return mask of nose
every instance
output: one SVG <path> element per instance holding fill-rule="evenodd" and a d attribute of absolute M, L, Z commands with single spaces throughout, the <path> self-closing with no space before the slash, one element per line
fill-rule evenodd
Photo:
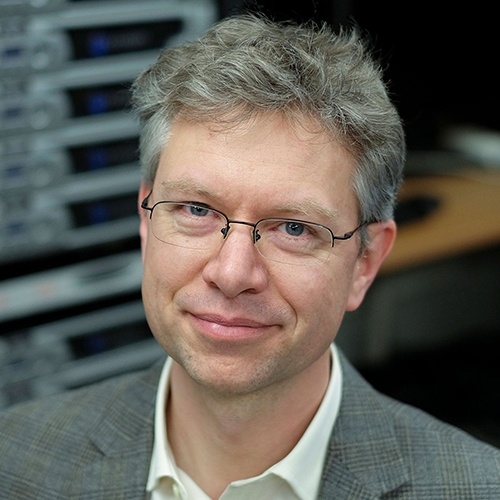
<path fill-rule="evenodd" d="M 256 248 L 250 231 L 244 226 L 232 226 L 220 249 L 212 256 L 203 269 L 203 278 L 209 285 L 217 287 L 228 297 L 233 298 L 244 292 L 255 293 L 261 293 L 268 285 L 268 274 L 266 266 Z"/>

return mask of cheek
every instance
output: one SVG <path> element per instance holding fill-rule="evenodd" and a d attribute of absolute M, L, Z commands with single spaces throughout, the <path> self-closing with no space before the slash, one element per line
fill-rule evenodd
<path fill-rule="evenodd" d="M 144 258 L 143 297 L 146 309 L 150 309 L 153 304 L 157 311 L 162 310 L 168 307 L 172 301 L 177 291 L 182 288 L 195 279 L 198 272 L 199 263 L 187 255 L 185 250 L 159 242 L 153 238 L 149 238 L 144 249 Z"/>
<path fill-rule="evenodd" d="M 149 327 L 159 343 L 167 352 L 171 352 L 174 331 L 176 331 L 179 320 L 179 312 L 176 306 L 176 294 L 194 281 L 197 275 L 197 264 L 185 254 L 183 249 L 167 246 L 161 243 L 157 245 L 150 239 L 145 247 L 144 260 L 144 271 L 142 287 L 142 294 L 144 307 Z"/>
<path fill-rule="evenodd" d="M 316 269 L 309 268 L 306 276 L 296 280 L 286 280 L 289 284 L 283 291 L 283 295 L 295 311 L 298 325 L 300 329 L 315 330 L 314 334 L 319 335 L 323 334 L 330 337 L 334 336 L 342 320 L 346 308 L 351 286 L 352 275 L 345 272 L 334 272 L 329 268 L 323 266 Z"/>

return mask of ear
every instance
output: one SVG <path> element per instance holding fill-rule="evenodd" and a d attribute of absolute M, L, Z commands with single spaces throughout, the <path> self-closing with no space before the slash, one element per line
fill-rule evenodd
<path fill-rule="evenodd" d="M 396 223 L 392 220 L 371 224 L 368 228 L 370 240 L 368 246 L 358 260 L 356 269 L 354 273 L 353 283 L 347 305 L 346 310 L 351 311 L 357 309 L 362 302 L 366 293 L 376 276 L 380 267 L 392 248 L 396 235 Z"/>
<path fill-rule="evenodd" d="M 138 198 L 138 209 L 140 217 L 140 222 L 139 231 L 141 243 L 142 257 L 144 259 L 145 250 L 149 229 L 149 212 L 141 208 L 142 201 L 148 196 L 151 190 L 151 186 L 147 185 L 142 181 L 140 186 Z"/>

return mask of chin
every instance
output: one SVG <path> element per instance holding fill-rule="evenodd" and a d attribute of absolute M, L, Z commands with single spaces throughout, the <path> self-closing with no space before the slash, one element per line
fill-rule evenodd
<path fill-rule="evenodd" d="M 218 359 L 216 363 L 205 363 L 201 370 L 199 363 L 193 366 L 183 364 L 184 370 L 192 380 L 202 387 L 214 393 L 224 396 L 247 395 L 269 386 L 284 377 L 279 377 L 274 369 L 268 366 L 261 364 L 257 365 L 255 364 L 243 363 L 239 360 L 229 362 Z"/>

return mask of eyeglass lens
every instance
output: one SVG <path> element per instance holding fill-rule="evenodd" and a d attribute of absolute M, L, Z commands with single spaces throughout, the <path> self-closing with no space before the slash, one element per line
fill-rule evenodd
<path fill-rule="evenodd" d="M 261 220 L 255 227 L 255 241 L 257 249 L 263 257 L 274 261 L 299 265 L 312 265 L 324 262 L 329 257 L 332 246 L 331 233 L 324 227 L 311 223 L 278 218 Z M 201 250 L 214 250 L 223 244 L 225 231 L 229 221 L 222 213 L 202 206 L 184 203 L 160 202 L 154 206 L 151 217 L 153 232 L 156 238 L 166 243 L 180 247 Z M 231 220 L 229 227 L 239 223 Z"/>

